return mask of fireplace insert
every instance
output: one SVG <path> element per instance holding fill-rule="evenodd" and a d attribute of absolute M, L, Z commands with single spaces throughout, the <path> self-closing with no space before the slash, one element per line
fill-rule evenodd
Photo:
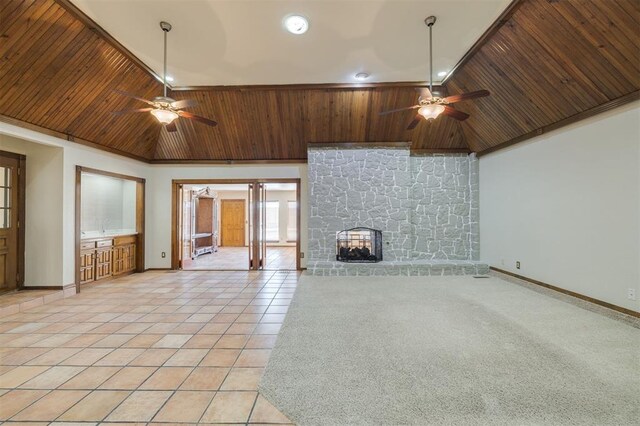
<path fill-rule="evenodd" d="M 344 262 L 356 262 L 369 263 L 378 262 L 383 260 L 382 251 L 382 231 L 370 228 L 359 227 L 338 232 L 336 237 L 337 243 L 336 260 Z"/>

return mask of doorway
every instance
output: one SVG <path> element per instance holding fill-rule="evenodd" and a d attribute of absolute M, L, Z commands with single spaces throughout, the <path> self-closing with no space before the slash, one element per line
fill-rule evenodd
<path fill-rule="evenodd" d="M 22 288 L 24 280 L 25 229 L 24 225 L 25 205 L 25 169 L 26 157 L 22 155 L 0 151 L 0 294 Z"/>
<path fill-rule="evenodd" d="M 299 270 L 299 256 L 300 248 L 298 232 L 300 220 L 299 198 L 300 179 L 282 179 L 246 180 L 173 180 L 172 249 L 172 269 L 197 270 Z M 205 190 L 212 199 L 211 215 L 213 219 L 208 228 L 195 229 L 199 216 L 203 214 L 197 198 Z M 211 250 L 195 251 L 196 238 L 207 238 L 211 237 Z"/>
<path fill-rule="evenodd" d="M 298 212 L 297 187 L 295 183 L 268 182 L 264 184 L 265 190 L 265 197 L 264 201 L 265 211 L 264 227 L 265 261 L 262 269 L 273 270 L 288 270 L 297 269 L 296 245 L 298 238 Z"/>

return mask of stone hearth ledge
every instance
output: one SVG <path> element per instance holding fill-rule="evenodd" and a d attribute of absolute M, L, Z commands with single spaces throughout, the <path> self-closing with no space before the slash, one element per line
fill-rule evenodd
<path fill-rule="evenodd" d="M 350 263 L 334 261 L 308 261 L 306 274 L 317 276 L 432 276 L 455 275 L 481 275 L 489 273 L 489 264 L 480 261 L 464 260 L 413 260 L 409 261 L 384 261 L 376 263 Z"/>

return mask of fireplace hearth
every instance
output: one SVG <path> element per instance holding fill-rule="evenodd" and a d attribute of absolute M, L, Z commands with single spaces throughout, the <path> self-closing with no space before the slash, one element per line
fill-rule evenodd
<path fill-rule="evenodd" d="M 364 263 L 373 263 L 382 261 L 382 231 L 363 227 L 358 227 L 338 232 L 336 236 L 337 247 L 336 254 L 336 260 L 341 262 Z"/>

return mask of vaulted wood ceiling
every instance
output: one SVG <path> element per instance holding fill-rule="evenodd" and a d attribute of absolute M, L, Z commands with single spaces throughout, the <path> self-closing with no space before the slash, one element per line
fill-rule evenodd
<path fill-rule="evenodd" d="M 142 106 L 113 92 L 113 88 L 124 90 L 148 99 L 161 94 L 161 85 L 148 69 L 64 0 L 6 0 L 0 3 L 0 113 L 5 120 L 34 126 L 67 138 L 146 161 L 199 160 L 305 160 L 307 143 L 412 141 L 412 150 L 464 150 L 487 152 L 548 130 L 572 120 L 637 98 L 640 85 L 640 3 L 636 0 L 517 0 L 464 58 L 439 91 L 452 94 L 480 89 L 490 89 L 491 97 L 455 105 L 472 117 L 461 124 L 445 116 L 419 125 L 414 131 L 404 130 L 414 113 L 409 112 L 380 117 L 377 112 L 414 104 L 417 97 L 414 86 L 403 84 L 373 85 L 369 87 L 311 86 L 200 88 L 172 91 L 174 99 L 195 99 L 200 103 L 192 112 L 217 120 L 220 124 L 214 128 L 181 119 L 178 133 L 166 133 L 148 113 L 114 117 L 112 111 Z"/>
<path fill-rule="evenodd" d="M 447 90 L 456 93 L 481 88 L 488 89 L 492 95 L 481 102 L 467 102 L 460 109 L 472 115 L 462 126 L 466 141 L 472 151 L 482 152 L 526 135 L 536 135 L 547 127 L 585 112 L 618 99 L 637 99 L 640 86 L 640 0 L 530 0 L 519 2 L 503 25 L 492 34 L 489 40 L 462 65 L 446 83 Z"/>

